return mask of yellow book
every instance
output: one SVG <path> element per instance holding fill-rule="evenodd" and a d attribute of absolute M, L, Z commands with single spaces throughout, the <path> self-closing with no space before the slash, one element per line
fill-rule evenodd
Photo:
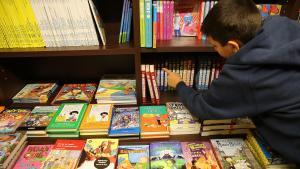
<path fill-rule="evenodd" d="M 80 132 L 103 131 L 108 131 L 109 128 L 112 115 L 112 111 L 113 105 L 111 104 L 90 104 L 87 109 L 81 124 L 80 128 Z"/>
<path fill-rule="evenodd" d="M 257 152 L 256 151 L 253 147 L 249 142 L 250 141 L 246 139 L 245 142 L 248 147 L 255 158 L 261 166 L 262 168 L 266 168 L 264 165 L 264 163 Z"/>
<path fill-rule="evenodd" d="M 266 166 L 270 164 L 268 160 L 264 154 L 255 138 L 251 132 L 249 132 L 247 136 L 247 137 L 246 141 L 247 139 L 249 143 L 257 153 L 258 156 L 263 166 Z"/>

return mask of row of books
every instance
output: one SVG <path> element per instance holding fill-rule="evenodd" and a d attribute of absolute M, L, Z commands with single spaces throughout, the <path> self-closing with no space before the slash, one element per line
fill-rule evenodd
<path fill-rule="evenodd" d="M 1 34 L 0 48 L 16 48 L 39 47 L 85 46 L 99 45 L 98 35 L 100 37 L 104 46 L 106 43 L 106 38 L 102 20 L 92 0 L 73 0 L 75 1 L 63 0 L 59 1 L 45 0 L 41 1 L 37 0 L 5 0 L 1 2 L 0 9 L 1 15 L 0 14 L 1 20 L 0 24 L 2 29 Z"/>
<path fill-rule="evenodd" d="M 188 169 L 201 168 L 212 168 L 216 169 L 225 168 L 253 168 L 257 169 L 269 167 L 270 168 L 293 168 L 294 166 L 283 161 L 279 162 L 275 165 L 264 166 L 259 164 L 258 159 L 252 150 L 253 146 L 248 143 L 248 139 L 245 140 L 241 138 L 212 139 L 201 141 L 180 142 L 176 141 L 150 142 L 149 144 L 133 145 L 119 145 L 119 139 L 112 139 L 98 138 L 83 140 L 62 140 L 58 139 L 55 144 L 29 145 L 25 147 L 18 148 L 20 154 L 10 153 L 16 150 L 16 145 L 25 144 L 18 141 L 19 133 L 11 134 L 6 137 L 2 136 L 0 143 L 3 147 L 8 147 L 4 151 L 4 156 L 3 161 L 7 161 L 8 158 L 12 158 L 15 160 L 11 162 L 10 168 L 18 169 L 32 167 L 30 168 L 52 169 L 63 168 L 67 169 L 80 168 L 104 168 L 111 169 L 116 168 L 121 169 L 140 168 L 144 169 L 157 168 L 184 168 Z M 282 159 L 280 156 L 277 157 Z M 257 140 L 253 137 L 255 141 Z"/>
<path fill-rule="evenodd" d="M 127 79 L 101 79 L 97 88 L 97 84 L 93 83 L 75 84 L 64 84 L 56 95 L 58 84 L 56 83 L 44 83 L 28 84 L 15 95 L 12 99 L 14 103 L 48 103 L 53 96 L 56 94 L 55 98 L 52 100 L 51 104 L 56 105 L 63 103 L 70 102 L 83 102 L 90 103 L 95 95 L 96 103 L 103 103 L 126 104 L 136 104 L 136 94 L 135 92 L 136 84 L 135 80 Z"/>
<path fill-rule="evenodd" d="M 130 37 L 132 21 L 133 10 L 132 5 L 132 0 L 124 0 L 122 14 L 120 30 L 119 37 L 119 43 L 126 43 L 130 41 Z"/>

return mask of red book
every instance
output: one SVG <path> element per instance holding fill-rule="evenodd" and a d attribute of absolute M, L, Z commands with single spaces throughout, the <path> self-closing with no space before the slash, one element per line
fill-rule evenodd
<path fill-rule="evenodd" d="M 150 65 L 147 64 L 146 67 L 146 77 L 149 90 L 150 94 L 151 101 L 154 105 L 155 103 L 155 98 L 153 89 L 152 84 L 152 82 L 150 70 Z"/>
<path fill-rule="evenodd" d="M 154 65 L 150 65 L 150 72 L 152 84 L 153 89 L 154 93 L 155 101 L 156 104 L 160 104 L 160 97 L 157 85 L 157 83 L 154 69 Z"/>
<path fill-rule="evenodd" d="M 146 94 L 146 66 L 145 65 L 141 65 L 141 69 L 142 81 L 142 103 L 146 103 L 147 99 Z"/>

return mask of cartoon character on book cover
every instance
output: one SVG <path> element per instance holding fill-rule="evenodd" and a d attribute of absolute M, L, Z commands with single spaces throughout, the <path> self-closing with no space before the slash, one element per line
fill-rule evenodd
<path fill-rule="evenodd" d="M 21 136 L 21 134 L 19 133 L 14 133 L 16 134 L 0 135 L 0 164 L 4 164 L 3 163 L 14 149 L 15 147 L 18 143 Z"/>
<path fill-rule="evenodd" d="M 213 150 L 209 142 L 182 142 L 181 145 L 182 145 L 182 149 L 186 162 L 186 168 L 189 169 L 219 169 L 219 167 L 214 155 Z"/>
<path fill-rule="evenodd" d="M 93 168 L 114 169 L 116 165 L 117 154 L 118 148 L 118 140 L 116 139 L 88 139 L 85 145 L 83 154 L 82 154 L 84 161 L 80 164 L 78 166 L 79 169 Z"/>
<path fill-rule="evenodd" d="M 65 105 L 59 114 L 56 118 L 56 122 L 76 122 L 78 120 L 79 114 L 83 106 L 82 104 L 72 104 L 68 105 Z"/>
<path fill-rule="evenodd" d="M 75 101 L 82 101 L 89 102 L 93 96 L 93 95 L 96 90 L 96 84 L 67 84 L 69 85 L 64 85 L 62 89 L 60 91 L 58 95 L 59 96 L 56 96 L 54 103 L 58 102 Z"/>
<path fill-rule="evenodd" d="M 159 142 L 155 143 L 151 143 L 150 146 L 150 155 L 151 165 L 151 169 L 162 169 L 160 168 L 167 169 L 185 169 L 185 163 L 184 156 L 183 156 L 180 142 Z"/>
<path fill-rule="evenodd" d="M 197 119 L 192 116 L 190 112 L 186 109 L 182 103 L 178 102 L 169 102 L 167 103 L 166 103 L 168 114 L 170 121 L 171 124 L 193 124 L 197 122 Z"/>
<path fill-rule="evenodd" d="M 135 80 L 101 80 L 97 92 L 98 95 L 103 96 L 120 96 L 135 95 L 135 89 L 136 87 Z"/>
<path fill-rule="evenodd" d="M 119 146 L 118 151 L 118 165 L 117 169 L 149 169 L 149 146 L 147 145 L 140 145 L 134 146 L 136 145 L 132 145 L 130 146 Z"/>
<path fill-rule="evenodd" d="M 122 129 L 127 128 L 132 128 L 139 127 L 139 112 L 137 110 L 135 111 L 131 109 L 125 110 L 127 109 L 120 109 L 116 108 L 114 112 L 114 113 L 112 121 L 112 130 Z"/>
<path fill-rule="evenodd" d="M 111 105 L 106 106 L 100 105 L 99 106 L 96 105 L 92 106 L 92 107 L 88 117 L 87 122 L 108 122 L 109 118 L 110 108 L 111 110 Z"/>
<path fill-rule="evenodd" d="M 28 113 L 30 113 L 30 110 L 24 109 L 7 109 L 7 110 L 0 114 L 0 133 L 2 133 L 13 132 L 17 124 L 25 118 Z"/>
<path fill-rule="evenodd" d="M 63 169 L 70 168 L 70 166 L 75 166 L 81 152 L 79 151 L 61 150 L 52 150 L 43 163 L 41 168 L 46 169 Z"/>
<path fill-rule="evenodd" d="M 31 114 L 22 125 L 22 127 L 36 127 L 47 126 L 51 120 L 55 113 L 54 111 L 53 113 L 45 114 L 41 114 L 35 113 L 37 114 Z"/>

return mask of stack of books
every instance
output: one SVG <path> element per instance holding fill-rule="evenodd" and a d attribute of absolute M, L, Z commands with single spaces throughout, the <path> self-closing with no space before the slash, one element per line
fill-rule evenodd
<path fill-rule="evenodd" d="M 108 132 L 112 115 L 112 111 L 113 107 L 112 104 L 89 104 L 79 129 L 80 131 L 80 135 L 108 135 Z"/>
<path fill-rule="evenodd" d="M 201 130 L 201 134 L 202 136 L 217 135 L 238 134 L 247 134 L 249 131 L 249 129 L 252 129 L 256 127 L 250 118 L 236 118 L 234 119 L 230 119 L 210 120 L 204 120 L 202 123 Z"/>
<path fill-rule="evenodd" d="M 65 104 L 61 104 L 61 105 L 58 110 L 55 114 L 50 123 L 46 129 L 47 132 L 49 137 L 79 137 L 79 129 L 85 110 L 86 112 L 87 104 L 85 103 L 67 103 Z"/>
<path fill-rule="evenodd" d="M 16 103 L 47 103 L 50 97 L 52 96 L 56 89 L 58 87 L 56 83 L 38 83 L 36 84 L 28 84 L 12 98 L 13 102 Z"/>
<path fill-rule="evenodd" d="M 97 101 L 97 103 L 111 103 L 117 105 L 124 105 L 124 104 L 128 105 L 133 104 L 137 104 L 136 97 L 136 80 L 128 79 L 101 79 L 95 97 Z"/>
<path fill-rule="evenodd" d="M 166 138 L 170 137 L 169 126 L 169 121 L 168 114 L 166 110 L 166 106 L 140 106 L 141 131 L 140 136 L 142 139 L 151 138 Z"/>
<path fill-rule="evenodd" d="M 167 102 L 166 105 L 169 118 L 170 122 L 170 135 L 190 134 L 199 134 L 201 125 L 199 121 L 196 117 L 192 116 L 191 114 L 181 102 Z"/>

